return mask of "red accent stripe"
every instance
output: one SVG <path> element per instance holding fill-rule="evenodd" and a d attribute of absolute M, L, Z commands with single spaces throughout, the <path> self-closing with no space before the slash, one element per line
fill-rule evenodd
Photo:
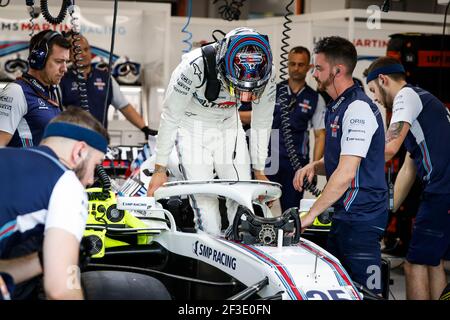
<path fill-rule="evenodd" d="M 251 247 L 241 243 L 235 243 L 242 246 L 249 250 L 270 263 L 270 264 L 274 265 L 281 274 L 288 284 L 298 300 L 303 300 L 303 298 L 298 290 L 295 285 L 293 281 L 283 268 L 276 262 L 267 256 L 262 253 L 258 251 L 257 251 Z"/>
<path fill-rule="evenodd" d="M 355 177 L 352 181 L 351 185 L 352 189 L 348 197 L 344 202 L 344 206 L 346 206 L 351 199 L 353 194 L 355 191 L 355 179 L 356 179 Z"/>
<path fill-rule="evenodd" d="M 16 224 L 13 225 L 2 232 L 1 231 L 0 236 L 2 236 L 7 233 L 11 231 L 15 228 Z"/>
<path fill-rule="evenodd" d="M 423 141 L 420 145 L 423 153 L 425 162 L 427 166 L 427 171 L 429 174 L 430 170 L 430 166 L 427 154 L 425 147 L 425 145 Z"/>

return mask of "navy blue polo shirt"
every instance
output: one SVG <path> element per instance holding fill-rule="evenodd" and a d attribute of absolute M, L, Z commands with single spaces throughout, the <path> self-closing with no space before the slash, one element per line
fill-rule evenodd
<path fill-rule="evenodd" d="M 343 196 L 334 204 L 335 212 L 334 218 L 345 220 L 363 221 L 373 219 L 382 214 L 387 214 L 387 187 L 384 168 L 385 160 L 384 161 L 385 138 L 383 121 L 379 109 L 364 92 L 359 86 L 355 84 L 346 90 L 334 101 L 328 105 L 325 118 L 326 132 L 326 139 L 324 159 L 327 179 L 331 176 L 336 169 L 341 155 L 350 155 L 357 156 L 362 158 L 355 177 L 351 182 Z"/>
<path fill-rule="evenodd" d="M 55 153 L 49 147 L 42 146 L 30 148 L 0 148 L 0 155 L 0 191 L 0 259 L 8 258 L 14 248 L 32 239 L 40 239 L 27 247 L 34 251 L 41 248 L 44 230 L 54 227 L 62 229 L 72 234 L 80 241 L 84 229 L 87 216 L 87 198 L 83 186 L 73 172 L 64 167 L 59 161 Z"/>
<path fill-rule="evenodd" d="M 309 162 L 309 130 L 311 127 L 315 129 L 324 129 L 324 125 L 325 103 L 317 92 L 307 85 L 297 93 L 292 93 L 287 80 L 277 84 L 276 101 L 273 119 L 272 129 L 279 129 L 279 152 L 281 161 L 289 159 L 286 147 L 285 136 L 281 128 L 286 125 L 290 130 L 291 138 L 299 159 L 305 160 L 305 164 Z M 283 106 L 287 104 L 291 108 L 288 114 L 289 122 L 283 122 L 282 114 Z"/>
<path fill-rule="evenodd" d="M 126 106 L 128 103 L 120 92 L 117 82 L 112 77 L 110 84 L 110 88 L 108 96 L 106 97 L 108 78 L 108 72 L 94 68 L 92 70 L 89 74 L 86 83 L 89 108 L 89 112 L 101 123 L 107 128 L 107 113 L 110 105 L 112 104 L 116 109 L 120 109 Z M 70 69 L 62 79 L 60 85 L 63 105 L 67 107 L 68 105 L 79 106 L 81 101 L 78 89 L 77 75 L 73 69 Z M 105 100 L 107 100 L 107 107 L 105 111 Z M 105 122 L 103 120 L 105 116 Z"/>
<path fill-rule="evenodd" d="M 35 78 L 25 73 L 22 77 L 9 84 L 0 92 L 0 131 L 4 131 L 13 135 L 11 140 L 7 145 L 13 147 L 28 147 L 38 145 L 42 138 L 45 128 L 49 121 L 61 112 L 59 106 L 56 90 L 54 86 L 49 87 L 44 85 Z"/>
<path fill-rule="evenodd" d="M 417 168 L 417 174 L 423 181 L 425 185 L 425 192 L 441 194 L 450 194 L 450 149 L 447 144 L 450 139 L 450 112 L 443 103 L 430 93 L 420 88 L 407 85 L 399 91 L 394 99 L 391 123 L 401 122 L 401 121 L 409 123 L 411 127 L 405 139 L 404 144 L 414 161 Z"/>

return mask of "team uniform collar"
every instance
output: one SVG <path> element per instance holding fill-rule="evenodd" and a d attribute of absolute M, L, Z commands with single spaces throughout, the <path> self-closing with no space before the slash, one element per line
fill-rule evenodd
<path fill-rule="evenodd" d="M 35 89 L 44 94 L 48 94 L 52 89 L 55 86 L 47 86 L 45 85 L 36 78 L 28 73 L 24 73 L 22 76 L 22 78 L 26 80 L 26 82 L 35 88 Z"/>
<path fill-rule="evenodd" d="M 336 111 L 345 99 L 352 93 L 356 90 L 360 88 L 360 86 L 356 83 L 353 84 L 353 85 L 348 88 L 340 95 L 334 100 L 327 105 L 327 108 L 331 109 L 332 112 Z"/>
<path fill-rule="evenodd" d="M 285 83 L 284 83 L 286 87 L 287 91 L 289 95 L 295 95 L 297 98 L 308 86 L 305 82 L 305 84 L 297 93 L 293 93 L 289 85 L 289 84 L 288 80 L 285 80 Z"/>

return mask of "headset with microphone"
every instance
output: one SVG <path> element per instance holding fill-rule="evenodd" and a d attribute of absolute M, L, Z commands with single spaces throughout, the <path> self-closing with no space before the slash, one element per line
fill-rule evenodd
<path fill-rule="evenodd" d="M 30 68 L 37 70 L 41 70 L 44 69 L 50 50 L 49 44 L 54 38 L 58 36 L 62 36 L 61 34 L 55 31 L 48 31 L 43 37 L 31 50 L 28 59 Z"/>

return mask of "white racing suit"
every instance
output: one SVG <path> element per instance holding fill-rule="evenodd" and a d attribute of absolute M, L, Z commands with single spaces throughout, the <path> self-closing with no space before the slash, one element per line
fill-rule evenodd
<path fill-rule="evenodd" d="M 184 55 L 181 62 L 173 72 L 165 96 L 156 147 L 156 164 L 166 166 L 175 141 L 183 175 L 186 180 L 213 180 L 216 174 L 220 179 L 241 180 L 251 180 L 250 159 L 244 132 L 237 109 L 237 101 L 222 86 L 218 98 L 210 103 L 205 97 L 206 82 L 201 48 L 198 48 Z M 252 107 L 250 142 L 251 164 L 255 170 L 264 170 L 275 102 L 275 76 L 274 72 L 259 101 L 253 102 Z M 221 223 L 218 200 L 207 195 L 191 196 L 191 205 L 194 211 L 194 221 L 197 229 L 205 231 L 212 234 L 219 235 L 221 230 Z M 237 207 L 233 201 L 227 200 L 228 221 L 232 224 Z"/>

